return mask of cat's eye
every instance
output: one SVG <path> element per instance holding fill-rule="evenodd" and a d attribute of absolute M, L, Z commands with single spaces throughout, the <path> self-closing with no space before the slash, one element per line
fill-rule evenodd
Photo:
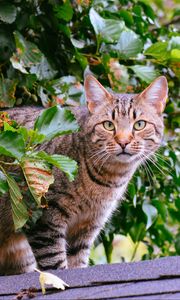
<path fill-rule="evenodd" d="M 114 124 L 110 121 L 104 121 L 103 124 L 104 128 L 109 131 L 113 131 L 115 128 Z"/>
<path fill-rule="evenodd" d="M 137 121 L 134 125 L 134 129 L 136 130 L 140 130 L 144 129 L 146 125 L 146 121 L 142 120 Z"/>

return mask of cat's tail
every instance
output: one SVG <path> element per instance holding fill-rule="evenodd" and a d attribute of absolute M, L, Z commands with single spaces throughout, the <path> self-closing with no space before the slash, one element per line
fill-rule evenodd
<path fill-rule="evenodd" d="M 0 275 L 21 274 L 19 273 L 29 272 L 33 271 L 36 266 L 36 262 L 31 248 L 29 244 L 27 239 L 24 234 L 19 232 L 15 232 L 14 227 L 13 219 L 12 218 L 10 202 L 7 195 L 0 198 Z"/>
<path fill-rule="evenodd" d="M 26 237 L 21 233 L 12 233 L 0 246 L 0 275 L 8 275 L 24 273 L 33 271 L 36 267 L 36 263 L 34 255 Z"/>

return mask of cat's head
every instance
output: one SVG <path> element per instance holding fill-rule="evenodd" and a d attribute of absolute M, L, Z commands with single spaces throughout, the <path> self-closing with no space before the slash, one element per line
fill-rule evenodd
<path fill-rule="evenodd" d="M 154 81 L 143 91 L 139 94 L 120 94 L 112 93 L 106 90 L 92 75 L 88 75 L 85 80 L 85 92 L 89 113 L 89 117 L 86 124 L 86 129 L 89 133 L 90 141 L 94 151 L 106 155 L 112 160 L 126 163 L 139 160 L 143 160 L 154 152 L 159 147 L 162 140 L 163 132 L 163 121 L 162 114 L 165 107 L 168 91 L 167 79 L 163 76 L 159 77 Z"/>

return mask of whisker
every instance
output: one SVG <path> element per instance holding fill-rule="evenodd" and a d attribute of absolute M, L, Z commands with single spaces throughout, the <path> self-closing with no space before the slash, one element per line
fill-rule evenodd
<path fill-rule="evenodd" d="M 144 155 L 148 161 L 149 160 L 160 172 L 161 173 L 165 176 L 168 174 L 166 174 L 162 171 L 163 170 L 159 168 L 162 167 L 158 165 L 152 158 L 153 157 L 147 156 L 144 154 Z"/>
<path fill-rule="evenodd" d="M 141 169 L 143 165 L 144 167 L 144 169 L 147 175 L 147 176 L 150 186 L 153 186 L 153 184 L 155 181 L 155 177 L 151 168 L 147 161 L 148 160 L 143 160 L 141 159 L 142 162 Z M 141 157 L 145 158 L 144 157 L 143 152 L 142 155 Z"/>
<path fill-rule="evenodd" d="M 97 166 L 100 161 L 105 157 L 106 157 L 107 153 L 106 152 L 104 153 L 100 156 L 99 156 L 92 162 L 94 166 Z"/>
<path fill-rule="evenodd" d="M 154 157 L 157 161 L 158 163 L 158 159 L 159 160 L 166 164 L 166 167 L 172 168 L 172 167 L 169 162 L 168 162 L 158 155 L 156 154 L 158 153 L 154 153 L 153 155 Z"/>
<path fill-rule="evenodd" d="M 100 149 L 102 150 L 97 150 L 93 151 L 96 152 L 92 154 L 94 155 L 92 155 L 88 158 L 88 162 L 90 160 L 96 156 L 104 152 L 106 150 L 104 149 Z"/>
<path fill-rule="evenodd" d="M 167 173 L 167 168 L 166 170 L 165 166 L 160 165 L 156 159 L 156 161 L 151 157 L 154 156 L 157 160 L 158 158 L 162 161 L 167 164 L 167 166 L 171 167 L 172 168 L 168 163 L 164 161 L 162 157 L 160 157 L 160 154 L 158 154 L 152 150 L 150 153 L 148 149 L 147 151 L 143 146 L 138 146 L 138 149 L 134 147 L 132 147 L 134 151 L 135 150 L 138 151 L 143 150 L 145 157 L 145 158 L 151 162 L 163 175 L 167 175 L 162 171 L 162 167 Z M 171 173 L 170 173 L 171 175 L 173 174 Z M 169 170 L 168 171 L 169 173 Z"/>
<path fill-rule="evenodd" d="M 158 153 L 154 153 L 154 156 L 158 159 L 165 163 L 167 167 L 168 167 L 172 169 L 172 168 L 171 164 L 167 161 L 169 159 L 164 157 Z"/>
<path fill-rule="evenodd" d="M 106 157 L 105 155 L 104 160 L 101 165 L 98 171 L 99 174 L 100 172 L 100 171 L 105 163 L 108 159 L 110 156 L 110 155 L 106 153 Z"/>

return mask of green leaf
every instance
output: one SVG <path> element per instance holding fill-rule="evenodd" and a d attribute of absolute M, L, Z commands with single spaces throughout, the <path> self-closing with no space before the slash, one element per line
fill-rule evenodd
<path fill-rule="evenodd" d="M 83 40 L 78 40 L 72 37 L 71 36 L 71 41 L 74 47 L 77 48 L 81 49 L 84 48 L 85 44 L 85 41 Z"/>
<path fill-rule="evenodd" d="M 117 58 L 113 58 L 108 54 L 103 54 L 103 64 L 106 70 L 106 72 L 108 75 L 109 80 L 111 84 L 111 88 L 115 91 L 120 93 L 128 91 L 127 90 L 127 86 L 129 86 L 129 75 L 127 67 L 124 65 L 120 64 L 118 59 Z"/>
<path fill-rule="evenodd" d="M 45 139 L 46 141 L 50 140 L 55 137 L 58 136 L 69 133 L 71 133 L 78 130 L 78 124 L 72 112 L 69 110 L 65 108 L 61 108 L 60 106 L 55 106 L 50 108 L 43 111 L 36 121 L 34 127 L 35 131 L 37 129 L 41 134 L 45 135 Z"/>
<path fill-rule="evenodd" d="M 128 187 L 128 191 L 129 195 L 131 198 L 132 200 L 136 194 L 136 187 L 134 183 L 132 182 L 131 182 Z"/>
<path fill-rule="evenodd" d="M 134 5 L 132 9 L 133 13 L 134 14 L 139 17 L 141 17 L 142 11 L 142 7 L 139 5 Z"/>
<path fill-rule="evenodd" d="M 65 102 L 68 104 L 73 105 L 76 101 L 76 104 L 80 102 L 81 102 L 81 98 L 83 95 L 84 90 L 82 85 L 77 79 L 75 76 L 69 76 L 63 76 L 59 78 L 46 83 L 45 89 L 46 91 L 46 98 L 44 95 L 43 99 L 44 98 L 43 104 L 46 104 L 48 100 L 48 94 L 52 94 L 56 97 L 52 97 L 56 100 L 55 104 L 61 104 Z M 87 63 L 87 59 L 81 55 L 76 51 L 75 57 L 83 66 L 84 68 Z"/>
<path fill-rule="evenodd" d="M 148 48 L 146 49 L 147 50 L 143 53 L 148 56 L 152 56 L 160 61 L 164 61 L 168 59 L 169 55 L 167 50 L 168 44 L 168 42 L 158 42 L 152 45 Z"/>
<path fill-rule="evenodd" d="M 28 131 L 28 136 L 30 139 L 30 146 L 36 144 L 41 144 L 43 141 L 44 143 L 45 137 L 46 136 L 38 132 L 38 130 L 35 130 L 31 129 L 29 130 Z"/>
<path fill-rule="evenodd" d="M 69 39 L 71 36 L 71 31 L 68 25 L 67 23 L 67 25 L 60 23 L 58 27 L 60 31 L 64 33 L 64 35 L 68 37 Z"/>
<path fill-rule="evenodd" d="M 178 256 L 179 254 L 180 256 L 180 233 L 178 234 L 177 234 L 175 242 L 175 248 Z"/>
<path fill-rule="evenodd" d="M 3 26 L 1 24 L 0 37 L 0 62 L 7 62 L 12 54 L 12 53 L 14 49 L 14 41 L 11 35 L 12 34 L 8 34 L 7 31 L 4 26 Z M 4 75 L 4 72 L 1 73 Z M 3 28 L 3 27 L 4 27 L 4 31 Z M 13 79 L 12 77 L 11 79 Z"/>
<path fill-rule="evenodd" d="M 25 40 L 24 38 L 19 32 L 15 31 L 14 34 L 15 41 L 16 45 L 16 53 L 14 53 L 10 60 L 14 68 L 17 69 L 23 73 L 27 74 L 29 72 L 25 69 L 27 68 L 30 68 L 32 65 L 40 63 L 42 58 L 42 54 L 38 48 L 35 44 Z"/>
<path fill-rule="evenodd" d="M 23 226 L 27 221 L 29 217 L 25 203 L 23 201 L 23 197 L 17 184 L 13 177 L 10 177 L 12 176 L 6 174 L 7 181 L 9 188 L 10 198 L 12 210 L 12 214 L 15 227 L 15 231 L 16 230 L 23 227 Z"/>
<path fill-rule="evenodd" d="M 180 50 L 180 36 L 174 36 L 169 40 L 168 45 L 168 50 L 171 50 L 176 49 Z"/>
<path fill-rule="evenodd" d="M 133 205 L 136 209 L 137 203 L 137 195 L 134 195 L 133 200 Z"/>
<path fill-rule="evenodd" d="M 114 236 L 113 234 L 109 234 L 107 237 L 105 234 L 102 234 L 101 238 L 102 240 L 105 252 L 107 261 L 109 263 L 111 263 L 112 257 L 113 246 L 112 243 Z"/>
<path fill-rule="evenodd" d="M 125 25 L 124 21 L 121 21 L 113 19 L 105 19 L 100 16 L 94 9 L 93 6 L 90 10 L 89 15 L 91 23 L 97 36 L 98 36 L 105 42 L 114 42 L 118 40 L 119 36 L 123 29 L 125 29 Z"/>
<path fill-rule="evenodd" d="M 178 49 L 173 49 L 173 51 L 172 49 L 170 55 L 171 57 L 172 62 L 173 61 L 180 62 L 180 50 Z"/>
<path fill-rule="evenodd" d="M 21 134 L 25 142 L 27 142 L 29 135 L 29 131 L 31 130 L 27 131 L 29 130 L 25 127 L 22 126 L 18 128 L 17 131 L 20 135 Z"/>
<path fill-rule="evenodd" d="M 35 74 L 36 76 L 39 80 L 48 79 L 52 79 L 57 72 L 52 68 L 44 55 L 34 43 L 25 40 L 25 39 L 18 31 L 14 32 L 14 36 L 16 45 L 16 53 L 14 53 L 10 60 L 14 68 L 19 70 L 20 71 L 25 74 L 32 73 L 30 74 Z"/>
<path fill-rule="evenodd" d="M 145 14 L 152 20 L 156 19 L 155 18 L 155 15 L 153 10 L 149 4 L 149 1 L 144 1 L 143 0 L 139 1 L 139 2 L 143 7 Z"/>
<path fill-rule="evenodd" d="M 175 204 L 176 208 L 180 211 L 180 199 L 179 196 L 176 200 L 175 198 Z"/>
<path fill-rule="evenodd" d="M 15 6 L 9 3 L 1 2 L 0 3 L 0 21 L 10 24 L 12 24 L 15 20 L 17 15 L 17 11 Z"/>
<path fill-rule="evenodd" d="M 137 242 L 143 240 L 144 236 L 145 236 L 146 232 L 145 224 L 144 223 L 139 221 L 138 223 L 134 221 L 134 223 L 132 227 L 130 228 L 129 233 L 133 241 L 133 242 Z"/>
<path fill-rule="evenodd" d="M 78 61 L 81 66 L 84 71 L 85 69 L 88 65 L 88 61 L 86 57 L 82 54 L 80 52 L 76 51 L 75 57 L 77 61 Z"/>
<path fill-rule="evenodd" d="M 165 204 L 165 203 L 162 202 L 158 200 L 154 200 L 152 201 L 153 207 L 154 205 L 157 209 L 159 214 L 164 222 L 166 222 L 167 216 L 167 208 Z"/>
<path fill-rule="evenodd" d="M 39 207 L 41 204 L 41 198 L 44 197 L 49 188 L 50 184 L 54 183 L 54 176 L 52 175 L 52 171 L 48 163 L 39 159 L 35 158 L 25 157 L 21 163 L 21 166 L 25 177 L 30 191 L 38 205 Z"/>
<path fill-rule="evenodd" d="M 8 124 L 10 123 L 4 122 L 4 131 L 9 131 L 19 133 L 22 137 L 25 143 L 26 142 L 27 142 L 30 137 L 31 143 L 31 144 L 35 143 L 39 144 L 44 138 L 44 136 L 35 131 L 31 129 L 28 130 L 26 127 L 21 126 L 16 128 L 10 125 Z"/>
<path fill-rule="evenodd" d="M 153 69 L 155 68 L 152 66 L 135 65 L 128 68 L 132 69 L 134 71 L 135 75 L 143 81 L 147 83 L 151 83 L 158 75 L 157 71 Z"/>
<path fill-rule="evenodd" d="M 134 22 L 133 17 L 131 13 L 124 9 L 121 9 L 119 13 L 119 16 L 123 18 L 126 24 L 131 26 L 131 24 L 132 26 Z"/>
<path fill-rule="evenodd" d="M 7 107 L 13 107 L 15 103 L 16 99 L 15 97 L 15 93 L 16 89 L 17 81 L 16 79 L 11 80 L 6 78 L 7 79 L 1 78 L 0 79 L 0 108 Z"/>
<path fill-rule="evenodd" d="M 35 74 L 39 80 L 50 79 L 52 79 L 57 73 L 58 72 L 54 70 L 49 63 L 46 57 L 43 55 L 41 59 L 40 63 L 39 63 L 35 65 L 31 66 L 30 71 L 31 74 Z"/>
<path fill-rule="evenodd" d="M 147 217 L 146 230 L 148 230 L 154 222 L 156 220 L 158 213 L 157 209 L 152 205 L 144 201 L 142 207 L 142 209 L 146 216 Z"/>
<path fill-rule="evenodd" d="M 130 30 L 126 31 L 123 31 L 120 35 L 119 39 L 116 45 L 112 45 L 111 48 L 111 49 L 116 51 L 118 54 L 119 58 L 129 58 L 134 57 L 139 53 L 141 52 L 143 45 L 141 40 L 137 34 Z"/>
<path fill-rule="evenodd" d="M 67 22 L 68 22 L 72 19 L 73 15 L 73 9 L 70 1 L 69 0 L 65 0 L 63 5 L 58 5 L 54 6 L 54 10 L 56 14 L 56 17 L 61 20 L 63 20 Z"/>
<path fill-rule="evenodd" d="M 36 157 L 37 157 L 42 159 L 55 166 L 65 173 L 71 182 L 72 181 L 73 181 L 77 173 L 77 162 L 68 157 L 61 155 L 53 154 L 55 155 L 50 155 L 43 151 L 42 151 L 38 153 L 37 152 Z"/>
<path fill-rule="evenodd" d="M 49 103 L 51 102 L 50 93 L 45 87 L 38 85 L 38 89 L 37 90 L 38 96 L 39 96 L 44 107 L 49 107 Z"/>
<path fill-rule="evenodd" d="M 25 153 L 25 144 L 22 135 L 15 132 L 10 131 L 6 131 L 1 133 L 0 134 L 0 154 L 7 156 L 13 157 L 19 159 L 23 158 L 22 157 Z"/>
<path fill-rule="evenodd" d="M 89 12 L 89 14 L 90 20 L 96 34 L 96 35 L 100 35 L 105 26 L 105 19 L 104 19 L 95 11 L 93 7 L 92 7 Z"/>
<path fill-rule="evenodd" d="M 8 187 L 6 176 L 0 171 L 0 195 L 5 193 L 8 192 L 9 188 Z"/>
<path fill-rule="evenodd" d="M 13 127 L 10 125 L 8 125 L 10 124 L 4 121 L 4 131 L 8 131 L 17 132 L 17 129 Z"/>

